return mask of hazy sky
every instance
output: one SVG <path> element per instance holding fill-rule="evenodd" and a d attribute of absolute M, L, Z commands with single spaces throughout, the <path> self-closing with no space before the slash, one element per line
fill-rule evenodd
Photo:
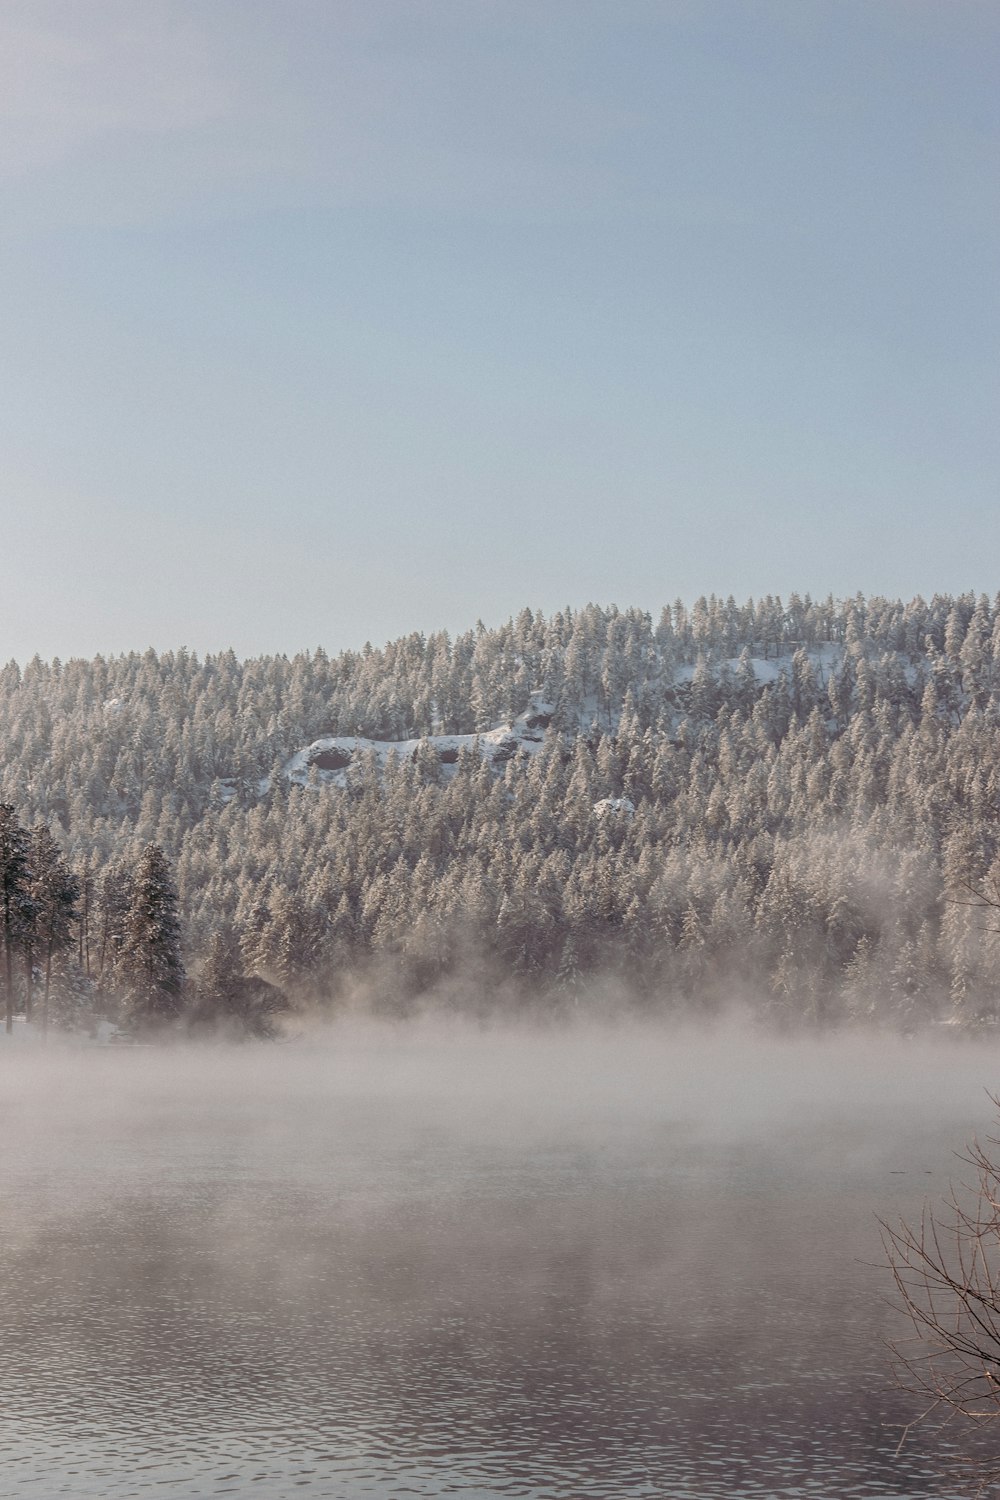
<path fill-rule="evenodd" d="M 1000 529 L 997 270 L 1000 263 L 1000 9 L 993 0 L 132 0 L 0 0 L 0 477 L 0 659 L 178 646 L 251 652 L 345 645 L 590 600 L 656 607 L 677 595 L 997 590 Z"/>

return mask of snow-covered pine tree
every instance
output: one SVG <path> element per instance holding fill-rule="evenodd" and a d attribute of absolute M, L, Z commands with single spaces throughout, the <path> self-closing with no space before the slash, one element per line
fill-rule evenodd
<path fill-rule="evenodd" d="M 43 824 L 34 829 L 30 837 L 30 873 L 29 892 L 33 907 L 31 929 L 33 954 L 44 967 L 42 1017 L 43 1029 L 47 1029 L 49 1013 L 53 958 L 59 950 L 70 946 L 73 940 L 73 925 L 76 919 L 79 894 L 79 882 L 67 863 L 47 826 Z M 29 973 L 29 1012 L 30 1006 L 31 977 Z"/>
<path fill-rule="evenodd" d="M 12 804 L 4 803 L 0 805 L 0 939 L 3 945 L 5 1000 L 5 1026 L 8 1033 L 13 1030 L 14 993 L 13 957 L 32 909 L 30 895 L 29 834 L 21 823 Z"/>
<path fill-rule="evenodd" d="M 137 1029 L 160 1028 L 176 1020 L 182 1011 L 185 974 L 181 950 L 176 888 L 165 853 L 158 844 L 150 843 L 142 852 L 134 873 L 130 906 L 126 916 L 123 940 L 116 967 L 116 979 L 126 993 L 127 1019 Z"/>

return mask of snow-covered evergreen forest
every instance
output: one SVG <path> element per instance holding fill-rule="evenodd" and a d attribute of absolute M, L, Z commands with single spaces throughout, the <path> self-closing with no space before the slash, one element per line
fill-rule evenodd
<path fill-rule="evenodd" d="M 425 998 L 464 1008 L 633 1004 L 661 1013 L 711 1013 L 735 999 L 776 1020 L 874 1019 L 907 1027 L 937 1019 L 976 1023 L 996 1015 L 997 938 L 964 893 L 1000 876 L 1000 595 L 917 600 L 703 599 L 650 613 L 591 605 L 546 617 L 527 609 L 502 627 L 405 637 L 378 649 L 248 659 L 174 652 L 7 666 L 0 674 L 0 798 L 26 830 L 47 826 L 76 881 L 71 933 L 55 944 L 53 1016 L 69 1025 L 113 1008 L 135 871 L 153 844 L 164 851 L 173 876 L 186 974 L 234 972 L 279 986 L 296 1004 L 333 1008 L 348 1002 L 403 1010 Z"/>

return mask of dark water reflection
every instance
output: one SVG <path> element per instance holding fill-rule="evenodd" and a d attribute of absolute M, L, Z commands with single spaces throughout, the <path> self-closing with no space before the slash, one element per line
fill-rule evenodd
<path fill-rule="evenodd" d="M 950 1447 L 923 1439 L 894 1456 L 900 1422 L 913 1413 L 889 1384 L 879 1335 L 887 1329 L 873 1212 L 912 1211 L 956 1169 L 950 1152 L 990 1117 L 982 1089 L 996 1077 L 997 1053 L 968 1045 L 833 1042 L 824 1048 L 725 1040 L 686 1042 L 631 1033 L 535 1039 L 423 1031 L 335 1036 L 331 1045 L 238 1053 L 33 1055 L 19 1048 L 0 1056 L 4 1153 L 0 1290 L 3 1322 L 0 1493 L 21 1496 L 508 1496 L 565 1497 L 946 1496 L 959 1493 Z"/>

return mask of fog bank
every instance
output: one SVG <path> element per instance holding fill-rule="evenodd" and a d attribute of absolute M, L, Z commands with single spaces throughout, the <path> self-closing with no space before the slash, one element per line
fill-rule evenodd
<path fill-rule="evenodd" d="M 892 1330 L 874 1215 L 914 1212 L 944 1189 L 970 1132 L 989 1130 L 1000 1047 L 979 1037 L 911 1039 L 843 1032 L 827 1040 L 774 1038 L 737 1026 L 695 1032 L 634 1024 L 533 1029 L 429 1021 L 391 1024 L 345 1022 L 276 1046 L 73 1047 L 13 1045 L 0 1050 L 0 1286 L 9 1394 L 0 1424 L 0 1489 L 41 1500 L 58 1493 L 133 1500 L 152 1482 L 167 1500 L 294 1493 L 347 1496 L 519 1494 L 537 1500 L 800 1495 L 806 1486 L 865 1497 L 951 1493 L 952 1453 L 919 1437 L 893 1457 L 910 1405 L 893 1388 L 881 1339 Z"/>

